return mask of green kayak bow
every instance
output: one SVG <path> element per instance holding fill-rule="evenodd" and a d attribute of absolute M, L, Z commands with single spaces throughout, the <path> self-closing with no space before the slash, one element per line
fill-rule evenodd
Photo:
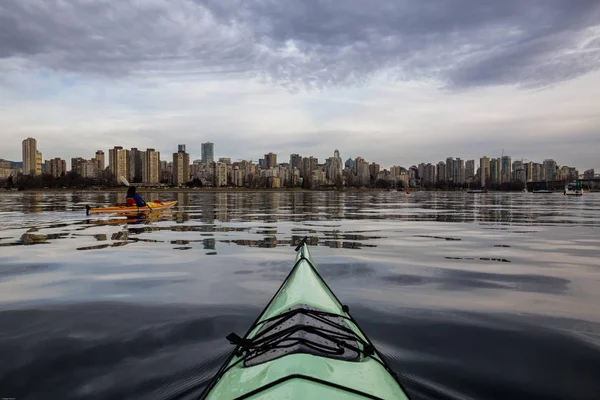
<path fill-rule="evenodd" d="M 340 302 L 316 270 L 304 238 L 296 249 L 296 261 L 290 273 L 264 310 L 243 338 L 233 333 L 226 337 L 236 348 L 205 389 L 200 399 L 214 400 L 269 399 L 277 400 L 324 399 L 338 400 L 355 399 L 409 399 L 394 374 L 349 313 L 349 308 Z"/>

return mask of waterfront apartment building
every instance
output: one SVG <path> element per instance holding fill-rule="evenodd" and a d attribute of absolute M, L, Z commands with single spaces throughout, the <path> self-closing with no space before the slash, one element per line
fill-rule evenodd
<path fill-rule="evenodd" d="M 500 184 L 500 175 L 501 167 L 500 169 L 501 161 L 499 158 L 494 158 L 490 159 L 490 180 L 491 184 Z"/>
<path fill-rule="evenodd" d="M 295 168 L 299 169 L 297 170 L 302 170 L 303 164 L 302 157 L 298 154 L 291 154 L 290 157 L 290 169 L 292 170 Z"/>
<path fill-rule="evenodd" d="M 263 167 L 266 169 L 270 169 L 277 165 L 277 154 L 270 152 L 270 153 L 264 155 L 264 163 Z"/>
<path fill-rule="evenodd" d="M 142 182 L 146 184 L 158 184 L 160 181 L 160 152 L 156 151 L 152 148 L 148 148 L 143 152 L 142 163 Z M 188 172 L 189 170 L 189 155 L 188 157 Z"/>
<path fill-rule="evenodd" d="M 41 175 L 43 171 L 42 164 L 43 166 L 43 159 L 42 154 L 40 151 L 36 151 L 36 162 L 35 175 Z"/>
<path fill-rule="evenodd" d="M 546 181 L 553 181 L 556 179 L 557 171 L 556 173 L 557 165 L 557 164 L 555 160 L 551 159 L 545 159 L 543 162 L 543 167 Z"/>
<path fill-rule="evenodd" d="M 36 139 L 32 138 L 28 138 L 22 141 L 22 158 L 23 164 L 22 169 L 24 175 L 35 175 L 36 171 L 36 162 L 37 144 Z"/>
<path fill-rule="evenodd" d="M 109 167 L 113 177 L 116 181 L 120 176 L 127 177 L 127 166 L 128 150 L 124 150 L 122 146 L 116 146 L 112 149 L 109 149 Z"/>
<path fill-rule="evenodd" d="M 130 183 L 140 183 L 144 181 L 142 168 L 144 161 L 145 156 L 145 152 L 141 151 L 134 147 L 128 151 L 127 160 L 127 178 Z"/>
<path fill-rule="evenodd" d="M 500 179 L 500 183 L 507 183 L 511 182 L 512 174 L 512 166 L 511 157 L 509 156 L 503 156 L 501 159 L 501 165 L 500 169 L 501 169 Z"/>
<path fill-rule="evenodd" d="M 457 184 L 464 184 L 465 182 L 465 165 L 464 160 L 460 159 L 461 158 L 456 158 L 454 161 L 454 183 Z"/>
<path fill-rule="evenodd" d="M 437 182 L 440 183 L 445 182 L 446 176 L 446 165 L 444 161 L 439 161 L 437 164 Z"/>
<path fill-rule="evenodd" d="M 173 162 L 172 167 L 173 171 L 172 176 L 173 183 L 177 186 L 181 186 L 188 182 L 190 177 L 190 163 L 189 154 L 185 152 L 179 151 L 177 153 L 173 153 Z"/>
<path fill-rule="evenodd" d="M 533 180 L 533 172 L 534 162 L 531 162 L 531 161 L 525 164 L 526 175 L 526 178 L 527 182 L 532 182 Z"/>
<path fill-rule="evenodd" d="M 215 187 L 220 187 L 227 186 L 228 180 L 227 182 L 228 171 L 227 164 L 221 162 L 217 162 L 215 163 L 214 164 L 214 183 Z"/>
<path fill-rule="evenodd" d="M 475 168 L 475 160 L 467 160 L 465 163 L 465 179 L 467 182 L 471 182 L 476 178 L 475 173 L 476 173 Z"/>
<path fill-rule="evenodd" d="M 490 181 L 490 161 L 489 157 L 485 156 L 481 158 L 480 159 L 480 169 L 481 187 L 485 187 Z"/>
<path fill-rule="evenodd" d="M 95 154 L 95 157 L 96 165 L 98 173 L 101 173 L 105 168 L 105 155 L 103 151 L 101 150 L 97 150 Z"/>
<path fill-rule="evenodd" d="M 207 165 L 205 166 L 212 164 L 214 161 L 214 144 L 210 142 L 206 142 L 201 144 L 201 156 L 202 164 Z"/>
<path fill-rule="evenodd" d="M 50 175 L 55 178 L 65 175 L 67 171 L 66 161 L 60 158 L 55 158 L 50 160 L 45 160 L 45 174 Z"/>

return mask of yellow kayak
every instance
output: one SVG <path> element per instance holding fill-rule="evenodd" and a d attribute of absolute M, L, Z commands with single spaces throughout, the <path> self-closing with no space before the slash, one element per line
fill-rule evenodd
<path fill-rule="evenodd" d="M 89 216 L 91 214 L 106 213 L 114 213 L 132 215 L 145 214 L 151 212 L 165 210 L 170 208 L 177 204 L 177 201 L 170 201 L 168 202 L 147 202 L 145 207 L 129 206 L 122 205 L 103 207 L 90 207 L 88 204 L 86 207 L 86 212 Z"/>

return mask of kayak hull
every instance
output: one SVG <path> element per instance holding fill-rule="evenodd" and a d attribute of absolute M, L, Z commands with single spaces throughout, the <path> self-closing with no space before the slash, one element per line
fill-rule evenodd
<path fill-rule="evenodd" d="M 407 399 L 406 394 L 381 357 L 376 351 L 366 356 L 366 346 L 373 346 L 350 315 L 346 306 L 342 305 L 319 275 L 312 263 L 307 245 L 303 244 L 299 249 L 294 267 L 285 281 L 244 338 L 250 340 L 258 338 L 269 322 L 300 308 L 318 311 L 320 317 L 337 318 L 356 336 L 359 350 L 353 360 L 331 358 L 331 355 L 308 354 L 304 352 L 279 356 L 256 365 L 250 365 L 248 360 L 238 347 L 209 386 L 208 391 L 202 398 L 211 400 L 218 399 L 286 399 L 290 400 L 311 399 Z"/>
<path fill-rule="evenodd" d="M 146 214 L 152 212 L 160 211 L 169 209 L 176 205 L 178 201 L 170 201 L 168 202 L 163 202 L 159 203 L 153 202 L 147 202 L 147 207 L 127 206 L 120 206 L 98 207 L 90 207 L 86 208 L 87 215 L 106 213 L 128 215 L 135 215 Z"/>

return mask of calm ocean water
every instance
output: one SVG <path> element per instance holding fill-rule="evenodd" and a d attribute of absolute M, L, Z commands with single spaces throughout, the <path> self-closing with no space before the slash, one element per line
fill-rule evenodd
<path fill-rule="evenodd" d="M 331 193 L 320 192 L 182 193 L 141 194 L 147 199 L 179 200 L 173 211 L 145 220 L 85 215 L 85 204 L 104 205 L 123 200 L 123 193 L 35 193 L 0 193 L 0 396 L 20 399 L 193 398 L 224 360 L 233 347 L 223 338 L 232 331 L 243 334 L 281 283 L 294 262 L 293 244 L 308 235 L 313 258 L 322 274 L 341 300 L 349 305 L 357 321 L 390 361 L 414 399 L 600 399 L 600 193 L 587 193 L 582 198 L 514 193 L 413 193 L 410 197 L 401 192 Z"/>

